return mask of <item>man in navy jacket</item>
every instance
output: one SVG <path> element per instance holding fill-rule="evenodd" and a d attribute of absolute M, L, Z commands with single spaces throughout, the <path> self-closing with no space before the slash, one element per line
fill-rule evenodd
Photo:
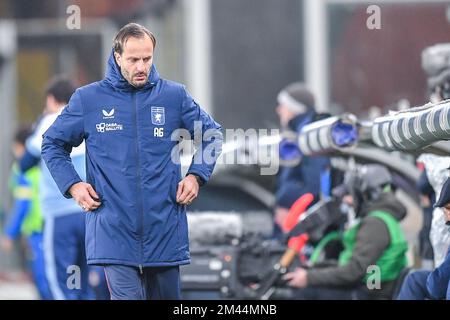
<path fill-rule="evenodd" d="M 281 166 L 277 178 L 276 202 L 275 213 L 275 223 L 274 236 L 278 238 L 281 234 L 281 226 L 286 218 L 290 205 L 301 196 L 307 193 L 312 193 L 314 196 L 314 203 L 320 200 L 321 196 L 330 196 L 331 189 L 330 184 L 330 161 L 328 157 L 324 156 L 302 156 L 299 151 L 297 155 L 299 163 L 295 165 Z M 280 124 L 283 131 L 292 132 L 299 134 L 305 126 L 313 122 L 320 120 L 327 115 L 317 113 L 315 109 L 315 99 L 313 94 L 304 83 L 295 82 L 290 84 L 280 91 L 277 97 L 278 104 L 276 110 L 280 120 Z M 287 156 L 282 154 L 291 148 L 283 148 L 284 140 L 280 144 L 280 158 L 282 159 Z"/>
<path fill-rule="evenodd" d="M 190 262 L 186 208 L 198 195 L 199 186 L 207 182 L 211 175 L 222 144 L 221 126 L 202 110 L 181 84 L 161 79 L 153 63 L 153 52 L 156 42 L 154 35 L 142 25 L 131 23 L 122 28 L 116 36 L 108 65 L 105 79 L 77 89 L 66 108 L 44 135 L 42 157 L 62 193 L 68 198 L 72 197 L 86 212 L 86 248 L 88 264 L 104 266 L 112 299 L 180 299 L 179 266 Z M 196 140 L 198 149 L 185 177 L 181 178 L 178 147 L 179 129 L 186 129 L 192 137 L 199 130 L 204 135 L 200 142 Z M 69 156 L 71 149 L 81 144 L 84 140 L 86 144 L 86 182 L 82 181 L 74 169 Z"/>

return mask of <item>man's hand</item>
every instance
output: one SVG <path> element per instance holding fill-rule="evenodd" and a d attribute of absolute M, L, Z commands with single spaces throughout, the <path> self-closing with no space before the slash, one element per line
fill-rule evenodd
<path fill-rule="evenodd" d="M 283 225 L 288 215 L 289 211 L 288 209 L 280 207 L 277 207 L 275 210 L 274 220 L 277 225 L 282 229 L 283 229 Z"/>
<path fill-rule="evenodd" d="M 191 204 L 194 199 L 198 196 L 199 186 L 199 185 L 195 176 L 191 174 L 188 174 L 184 179 L 179 182 L 176 197 L 176 201 L 180 204 L 187 204 L 187 205 Z"/>
<path fill-rule="evenodd" d="M 298 288 L 303 288 L 307 286 L 307 272 L 305 269 L 301 268 L 296 268 L 295 272 L 290 272 L 284 275 L 282 279 L 288 281 L 288 285 Z"/>
<path fill-rule="evenodd" d="M 80 205 L 86 212 L 95 210 L 102 204 L 99 201 L 99 197 L 95 191 L 90 184 L 82 182 L 78 182 L 70 187 L 69 192 L 78 205 Z"/>

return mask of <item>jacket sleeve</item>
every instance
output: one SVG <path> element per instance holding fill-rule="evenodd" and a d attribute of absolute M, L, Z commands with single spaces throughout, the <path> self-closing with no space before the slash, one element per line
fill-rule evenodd
<path fill-rule="evenodd" d="M 430 273 L 427 279 L 426 287 L 428 292 L 433 299 L 446 299 L 447 290 L 449 290 L 450 280 L 450 249 L 447 254 L 446 258 L 442 264 Z"/>
<path fill-rule="evenodd" d="M 73 147 L 77 147 L 83 142 L 84 136 L 84 127 L 83 112 L 80 94 L 78 89 L 70 99 L 69 103 L 55 121 L 43 135 L 42 152 L 42 157 L 58 187 L 62 194 L 67 198 L 72 198 L 68 192 L 69 188 L 74 184 L 82 181 L 75 169 L 72 162 L 70 155 Z"/>
<path fill-rule="evenodd" d="M 221 125 L 214 121 L 214 119 L 199 107 L 183 86 L 182 99 L 182 111 L 181 109 L 182 124 L 183 128 L 188 130 L 193 139 L 196 150 L 193 157 L 192 162 L 186 174 L 196 174 L 206 183 L 209 179 L 213 171 L 216 162 L 221 152 L 222 148 L 223 136 L 221 130 Z"/>
<path fill-rule="evenodd" d="M 390 240 L 390 236 L 387 227 L 383 221 L 375 217 L 367 217 L 362 223 L 360 229 L 358 230 L 356 242 L 351 259 L 346 265 L 320 269 L 313 268 L 309 270 L 307 274 L 308 280 L 308 285 L 325 286 L 340 286 L 353 285 L 361 282 L 367 272 L 367 268 L 371 265 L 374 265 L 381 256 L 384 250 L 389 246 Z"/>

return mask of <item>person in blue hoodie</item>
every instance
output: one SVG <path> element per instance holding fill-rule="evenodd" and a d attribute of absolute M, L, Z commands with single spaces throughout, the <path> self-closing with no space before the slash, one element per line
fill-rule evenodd
<path fill-rule="evenodd" d="M 51 293 L 55 300 L 83 300 L 93 298 L 93 293 L 88 283 L 89 275 L 89 270 L 86 262 L 84 241 L 85 233 L 85 215 L 79 206 L 61 195 L 46 165 L 41 160 L 41 177 L 39 185 L 39 197 L 44 221 L 43 244 L 45 272 Z M 75 89 L 74 83 L 64 76 L 57 76 L 51 80 L 46 89 L 46 106 L 42 117 L 38 122 L 33 133 L 26 141 L 26 151 L 19 164 L 21 172 L 26 172 L 40 161 L 41 155 L 42 135 L 50 126 L 64 109 Z M 73 168 L 81 177 L 85 178 L 85 152 L 84 143 L 73 150 L 69 155 Z"/>
<path fill-rule="evenodd" d="M 296 199 L 307 193 L 312 193 L 314 197 L 313 204 L 319 200 L 323 196 L 330 196 L 331 189 L 330 162 L 329 158 L 325 156 L 303 156 L 295 143 L 291 143 L 289 139 L 285 139 L 280 142 L 280 156 L 281 164 L 277 179 L 275 215 L 275 225 L 274 236 L 277 237 L 281 234 L 281 226 L 287 215 L 289 208 L 283 199 L 286 198 L 286 190 L 290 190 L 292 198 Z M 277 103 L 276 112 L 279 117 L 281 127 L 284 135 L 298 135 L 305 126 L 315 121 L 320 120 L 327 115 L 317 113 L 315 109 L 315 100 L 314 96 L 304 83 L 298 82 L 294 82 L 282 89 L 277 96 Z"/>
<path fill-rule="evenodd" d="M 179 266 L 190 263 L 186 208 L 198 195 L 199 187 L 209 180 L 221 150 L 222 140 L 221 126 L 196 103 L 183 85 L 160 78 L 153 61 L 156 39 L 148 29 L 136 23 L 130 23 L 121 28 L 115 37 L 107 68 L 106 77 L 102 80 L 77 89 L 71 98 L 68 105 L 50 128 L 45 132 L 42 147 L 42 156 L 62 194 L 71 199 L 86 211 L 86 248 L 88 265 L 103 265 L 112 299 L 179 299 L 181 295 Z M 186 133 L 193 137 L 197 148 L 185 177 L 181 177 L 179 148 L 180 136 L 186 137 Z M 71 149 L 78 146 L 84 141 L 86 145 L 86 183 L 74 169 L 69 156 Z"/>

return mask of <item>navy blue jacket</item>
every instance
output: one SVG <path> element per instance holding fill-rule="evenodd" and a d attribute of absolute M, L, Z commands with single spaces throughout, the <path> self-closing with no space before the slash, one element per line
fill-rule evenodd
<path fill-rule="evenodd" d="M 88 264 L 117 264 L 146 267 L 151 266 L 168 266 L 186 264 L 190 262 L 186 207 L 176 203 L 177 184 L 182 179 L 178 152 L 173 152 L 179 143 L 170 137 L 176 129 L 185 128 L 194 137 L 194 121 L 200 121 L 202 134 L 207 130 L 211 133 L 210 138 L 198 145 L 200 148 L 187 172 L 197 174 L 204 182 L 208 181 L 221 150 L 222 140 L 221 126 L 199 107 L 181 84 L 161 79 L 153 65 L 147 84 L 137 90 L 124 79 L 111 53 L 105 79 L 77 89 L 71 98 L 68 105 L 50 128 L 43 134 L 42 156 L 61 192 L 69 198 L 68 188 L 81 180 L 71 164 L 69 155 L 72 148 L 86 141 L 86 179 L 98 193 L 102 204 L 100 208 L 86 214 L 86 251 Z M 201 150 L 209 149 L 212 160 L 205 164 Z M 177 161 L 172 161 L 171 153 Z"/>
<path fill-rule="evenodd" d="M 324 156 L 303 156 L 300 163 L 294 167 L 281 167 L 278 174 L 277 181 L 277 189 L 276 198 L 277 204 L 283 207 L 290 207 L 295 200 L 303 194 L 310 193 L 314 195 L 314 202 L 318 201 L 321 194 L 329 195 L 329 178 L 327 175 L 330 165 L 330 161 L 328 157 Z M 290 130 L 300 133 L 303 127 L 308 124 L 315 121 L 317 114 L 313 109 L 309 109 L 305 114 L 298 115 L 290 121 L 288 125 Z M 292 200 L 284 204 L 283 198 L 285 193 L 290 191 Z M 287 203 L 290 205 L 286 206 Z"/>
<path fill-rule="evenodd" d="M 450 300 L 450 248 L 447 253 L 446 257 L 443 263 L 431 272 L 427 279 L 426 287 L 430 296 L 434 299 L 443 299 Z"/>

